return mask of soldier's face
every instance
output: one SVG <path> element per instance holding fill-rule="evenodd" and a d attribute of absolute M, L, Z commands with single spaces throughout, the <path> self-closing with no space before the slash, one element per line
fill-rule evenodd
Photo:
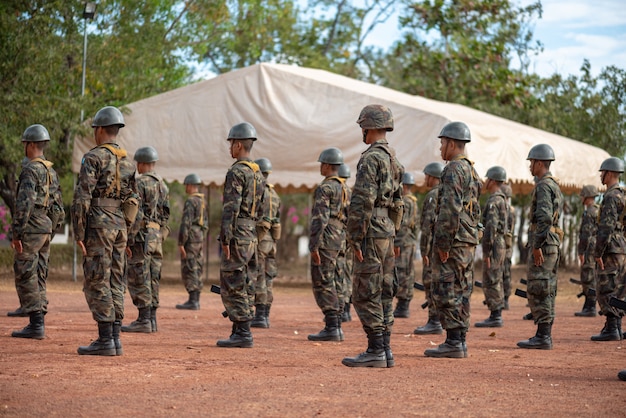
<path fill-rule="evenodd" d="M 444 137 L 440 138 L 440 154 L 443 160 L 447 161 L 446 155 L 447 153 L 447 144 L 448 142 Z"/>
<path fill-rule="evenodd" d="M 537 175 L 536 170 L 536 160 L 532 160 L 531 158 L 529 168 L 531 175 L 535 176 Z"/>

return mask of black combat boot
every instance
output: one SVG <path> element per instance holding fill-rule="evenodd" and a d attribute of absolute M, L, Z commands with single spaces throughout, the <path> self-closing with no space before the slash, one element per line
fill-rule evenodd
<path fill-rule="evenodd" d="M 428 321 L 424 326 L 417 327 L 412 333 L 419 335 L 431 334 L 435 334 L 439 335 L 443 333 L 443 329 L 439 319 L 435 317 L 431 317 Z"/>
<path fill-rule="evenodd" d="M 139 315 L 136 321 L 131 322 L 131 324 L 126 326 L 122 326 L 121 329 L 122 332 L 150 333 L 152 332 L 151 315 L 151 307 L 145 307 L 143 308 L 139 308 Z"/>
<path fill-rule="evenodd" d="M 158 332 L 157 317 L 156 310 L 157 312 L 157 307 L 151 307 L 150 311 L 151 331 L 152 332 Z"/>
<path fill-rule="evenodd" d="M 594 317 L 597 315 L 596 310 L 596 302 L 595 298 L 585 295 L 585 301 L 581 311 L 577 312 L 575 312 L 575 316 L 584 317 Z"/>
<path fill-rule="evenodd" d="M 250 321 L 243 322 L 234 322 L 232 332 L 229 339 L 223 340 L 217 340 L 217 347 L 226 347 L 231 348 L 235 347 L 242 348 L 249 348 L 253 347 L 253 339 L 252 335 L 250 331 Z"/>
<path fill-rule="evenodd" d="M 343 333 L 341 330 L 341 319 L 338 317 L 336 312 L 329 312 L 325 315 L 325 319 L 326 327 L 317 334 L 312 334 L 308 335 L 308 340 L 313 341 L 343 341 Z"/>
<path fill-rule="evenodd" d="M 521 318 L 524 320 L 533 320 L 533 316 L 532 312 L 530 312 L 528 313 Z"/>
<path fill-rule="evenodd" d="M 618 378 L 623 381 L 626 381 L 626 369 L 625 369 L 618 372 Z"/>
<path fill-rule="evenodd" d="M 347 357 L 342 360 L 342 364 L 351 367 L 363 367 L 386 368 L 388 367 L 386 355 L 384 347 L 383 334 L 373 334 L 368 336 L 368 349 L 355 357 Z"/>
<path fill-rule="evenodd" d="M 269 326 L 266 315 L 266 305 L 260 304 L 255 305 L 255 315 L 251 322 L 251 327 L 256 328 L 269 328 Z"/>
<path fill-rule="evenodd" d="M 190 292 L 189 293 L 189 299 L 185 303 L 176 305 L 176 309 L 189 310 L 200 310 L 199 299 L 200 292 L 198 291 L 192 291 Z"/>
<path fill-rule="evenodd" d="M 119 356 L 123 355 L 123 350 L 120 338 L 120 334 L 122 323 L 120 320 L 117 320 L 113 322 L 112 329 L 112 336 L 114 343 L 116 354 L 114 355 Z"/>
<path fill-rule="evenodd" d="M 384 332 L 383 335 L 383 342 L 384 348 L 387 364 L 387 368 L 395 367 L 395 363 L 392 351 L 391 352 L 390 344 L 391 332 Z"/>
<path fill-rule="evenodd" d="M 537 327 L 536 335 L 527 340 L 524 340 L 517 343 L 517 347 L 528 349 L 535 349 L 552 350 L 552 342 L 551 333 L 552 323 L 539 323 Z"/>
<path fill-rule="evenodd" d="M 594 335 L 591 338 L 592 341 L 621 341 L 621 333 L 618 327 L 618 318 L 611 314 L 607 314 L 605 325 L 601 331 L 600 334 Z"/>
<path fill-rule="evenodd" d="M 77 351 L 79 355 L 88 355 L 111 356 L 116 356 L 116 350 L 112 334 L 113 324 L 112 322 L 98 322 L 99 339 L 95 340 L 88 346 L 80 346 Z"/>
<path fill-rule="evenodd" d="M 267 324 L 267 328 L 270 328 L 270 314 L 271 306 L 272 305 L 268 304 L 266 305 L 265 306 L 265 319 Z"/>
<path fill-rule="evenodd" d="M 352 321 L 352 319 L 350 309 L 351 302 L 346 302 L 342 313 L 341 321 L 344 322 L 348 322 Z"/>
<path fill-rule="evenodd" d="M 468 357 L 468 352 L 466 343 L 466 339 L 467 329 L 461 329 L 461 336 L 462 346 L 464 355 L 464 359 Z"/>
<path fill-rule="evenodd" d="M 12 317 L 29 317 L 29 314 L 23 311 L 20 305 L 15 311 L 11 311 L 7 312 L 7 316 Z"/>
<path fill-rule="evenodd" d="M 44 314 L 40 311 L 29 313 L 29 324 L 21 330 L 12 332 L 12 337 L 23 338 L 38 339 L 40 340 L 45 338 L 44 321 Z"/>
<path fill-rule="evenodd" d="M 410 313 L 409 309 L 410 301 L 406 299 L 398 299 L 397 303 L 396 308 L 393 313 L 394 317 L 399 318 L 408 318 L 410 317 Z"/>
<path fill-rule="evenodd" d="M 450 330 L 446 330 L 447 336 L 446 340 L 435 349 L 427 349 L 424 353 L 426 357 L 449 358 L 465 358 L 466 356 L 461 335 L 461 329 L 452 329 Z"/>
<path fill-rule="evenodd" d="M 497 310 L 493 311 L 492 310 L 490 315 L 486 320 L 479 322 L 478 322 L 474 325 L 477 327 L 501 327 L 503 326 L 503 322 L 500 309 Z"/>

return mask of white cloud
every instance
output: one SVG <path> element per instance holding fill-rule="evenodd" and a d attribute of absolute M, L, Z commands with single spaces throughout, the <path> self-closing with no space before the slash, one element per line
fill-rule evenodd
<path fill-rule="evenodd" d="M 626 25 L 626 8 L 623 0 L 574 0 L 570 1 L 556 0 L 543 0 L 543 18 L 540 20 L 545 24 L 555 24 L 567 28 L 609 27 Z"/>

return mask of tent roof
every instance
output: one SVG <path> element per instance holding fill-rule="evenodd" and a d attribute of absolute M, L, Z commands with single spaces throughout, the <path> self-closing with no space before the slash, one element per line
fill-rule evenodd
<path fill-rule="evenodd" d="M 119 133 L 118 142 L 132 155 L 141 146 L 152 145 L 157 149 L 160 159 L 155 170 L 167 180 L 181 182 L 188 173 L 196 173 L 208 184 L 223 185 L 226 171 L 232 163 L 226 138 L 230 127 L 242 121 L 248 121 L 256 127 L 258 138 L 252 149 L 252 158 L 268 157 L 274 168 L 268 180 L 283 189 L 311 189 L 321 181 L 317 159 L 322 150 L 332 146 L 340 148 L 354 175 L 359 157 L 366 147 L 361 140 L 361 132 L 355 122 L 360 111 L 366 104 L 377 103 L 389 106 L 394 116 L 395 130 L 386 136 L 406 170 L 414 173 L 418 182 L 423 178 L 421 169 L 429 162 L 440 161 L 438 133 L 446 123 L 456 120 L 464 121 L 470 128 L 473 140 L 466 148 L 480 175 L 484 175 L 490 166 L 499 165 L 505 168 L 516 192 L 525 192 L 531 188 L 532 180 L 526 159 L 529 150 L 534 144 L 545 143 L 552 145 L 557 157 L 550 170 L 559 179 L 564 190 L 575 191 L 585 184 L 600 186 L 598 171 L 601 162 L 610 155 L 602 149 L 460 105 L 441 102 L 411 95 L 320 70 L 285 65 L 264 63 L 237 70 L 126 105 L 125 126 Z M 77 138 L 74 145 L 72 167 L 75 172 L 79 172 L 82 155 L 94 146 L 93 138 Z"/>

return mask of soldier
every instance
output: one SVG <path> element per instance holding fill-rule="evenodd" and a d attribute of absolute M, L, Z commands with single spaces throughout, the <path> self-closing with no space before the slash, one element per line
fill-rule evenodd
<path fill-rule="evenodd" d="M 277 242 L 280 238 L 281 232 L 280 216 L 281 200 L 273 185 L 266 182 L 263 198 L 263 216 L 257 225 L 258 251 L 258 269 L 255 287 L 255 316 L 251 323 L 251 327 L 270 328 L 269 314 L 273 300 L 273 280 L 277 276 L 276 253 Z M 266 181 L 272 170 L 272 165 L 270 160 L 266 158 L 261 158 L 255 161 L 259 167 Z"/>
<path fill-rule="evenodd" d="M 411 188 L 415 183 L 413 174 L 406 172 L 402 176 L 403 192 L 403 214 L 401 226 L 397 233 L 394 241 L 394 245 L 396 250 L 396 271 L 398 283 L 397 300 L 396 308 L 393 313 L 394 317 L 399 318 L 408 318 L 410 314 L 409 306 L 413 296 L 415 277 L 414 258 L 417 246 L 418 228 L 418 211 L 417 198 L 411 194 Z"/>
<path fill-rule="evenodd" d="M 509 214 L 505 196 L 501 188 L 506 179 L 506 172 L 504 168 L 499 166 L 495 166 L 488 169 L 486 174 L 487 180 L 484 187 L 490 194 L 483 210 L 483 218 L 484 234 L 482 239 L 483 259 L 483 290 L 486 302 L 491 314 L 486 320 L 476 323 L 475 327 L 502 327 L 503 323 L 501 313 L 504 306 L 503 275 L 504 260 L 506 251 L 505 234 L 508 230 L 507 221 Z"/>
<path fill-rule="evenodd" d="M 599 211 L 594 255 L 597 267 L 596 288 L 598 302 L 601 313 L 606 316 L 605 324 L 600 333 L 591 337 L 592 341 L 618 341 L 622 339 L 621 328 L 621 318 L 625 312 L 612 306 L 608 302 L 612 296 L 624 300 L 626 296 L 626 240 L 624 234 L 626 207 L 626 193 L 619 183 L 620 176 L 624 171 L 624 163 L 621 158 L 611 157 L 603 161 L 600 168 L 602 185 L 607 186 Z"/>
<path fill-rule="evenodd" d="M 19 178 L 12 227 L 12 237 L 11 246 L 14 250 L 15 285 L 20 302 L 20 310 L 29 317 L 29 324 L 21 330 L 12 332 L 12 337 L 37 339 L 45 339 L 44 316 L 47 312 L 48 304 L 46 289 L 51 236 L 65 216 L 57 173 L 52 167 L 53 163 L 45 159 L 44 152 L 50 141 L 49 133 L 43 125 L 36 124 L 28 127 L 24 132 L 21 139 L 28 162 L 24 165 Z"/>
<path fill-rule="evenodd" d="M 231 157 L 237 160 L 227 172 L 224 187 L 222 220 L 219 239 L 222 247 L 220 274 L 221 297 L 229 317 L 233 323 L 232 332 L 228 339 L 216 341 L 219 347 L 243 347 L 248 348 L 253 346 L 253 337 L 250 331 L 250 323 L 253 316 L 252 307 L 254 300 L 254 285 L 252 275 L 256 274 L 257 240 L 256 224 L 263 217 L 263 196 L 265 189 L 265 182 L 258 165 L 249 159 L 253 143 L 257 139 L 256 130 L 251 124 L 245 122 L 232 126 L 228 136 Z"/>
<path fill-rule="evenodd" d="M 182 304 L 177 304 L 175 309 L 190 310 L 200 310 L 199 298 L 203 285 L 202 278 L 205 235 L 208 228 L 208 219 L 205 206 L 205 195 L 199 192 L 199 188 L 202 182 L 198 174 L 192 173 L 184 178 L 185 191 L 188 197 L 185 203 L 178 238 L 178 243 L 181 260 L 181 274 L 183 283 L 188 294 L 188 300 Z"/>
<path fill-rule="evenodd" d="M 481 212 L 478 200 L 482 187 L 482 183 L 471 162 L 465 155 L 465 145 L 471 141 L 470 129 L 462 122 L 451 122 L 444 126 L 439 136 L 441 157 L 448 162 L 442 173 L 437 206 L 437 217 L 434 227 L 434 236 L 432 262 L 433 281 L 432 285 L 433 301 L 447 335 L 446 340 L 435 349 L 427 349 L 424 354 L 428 357 L 467 358 L 466 334 L 469 327 L 470 299 L 472 291 L 473 263 L 476 246 L 479 242 L 478 227 Z"/>
<path fill-rule="evenodd" d="M 394 130 L 393 116 L 389 108 L 383 105 L 368 105 L 363 108 L 357 121 L 361 129 L 363 142 L 370 146 L 362 155 L 357 167 L 356 180 L 350 203 L 347 231 L 349 245 L 354 249 L 353 304 L 368 339 L 368 349 L 355 357 L 345 357 L 341 363 L 350 367 L 393 367 L 395 363 L 390 346 L 390 339 L 394 321 L 392 305 L 397 285 L 394 278 L 394 258 L 393 239 L 402 219 L 402 194 L 401 181 L 404 169 L 395 156 L 395 152 L 388 144 L 385 133 Z"/>
<path fill-rule="evenodd" d="M 343 341 L 344 337 L 341 328 L 341 319 L 343 308 L 343 284 L 337 268 L 337 259 L 340 252 L 345 245 L 345 208 L 347 204 L 347 188 L 338 174 L 339 167 L 343 162 L 343 154 L 338 148 L 329 148 L 322 151 L 318 159 L 321 175 L 325 177 L 315 190 L 313 207 L 311 213 L 309 248 L 311 255 L 311 270 L 313 293 L 317 304 L 325 315 L 325 327 L 317 334 L 310 334 L 307 340 L 316 341 Z"/>
<path fill-rule="evenodd" d="M 563 207 L 563 197 L 557 181 L 550 173 L 551 162 L 555 160 L 553 149 L 548 144 L 538 144 L 531 148 L 527 158 L 530 162 L 530 173 L 538 179 L 533 190 L 530 215 L 529 242 L 532 251 L 528 259 L 528 278 L 527 288 L 528 302 L 534 322 L 537 326 L 536 335 L 527 340 L 519 341 L 516 346 L 528 349 L 552 349 L 551 330 L 555 315 L 555 301 L 557 289 L 557 272 L 563 231 L 558 227 Z"/>
<path fill-rule="evenodd" d="M 352 319 L 350 310 L 352 294 L 352 281 L 353 263 L 354 255 L 352 247 L 348 246 L 346 241 L 344 241 L 344 247 L 339 253 L 337 260 L 338 269 L 343 285 L 344 294 L 343 296 L 344 306 L 341 321 L 344 322 L 350 322 Z M 350 167 L 344 163 L 339 168 L 338 175 L 344 182 L 351 177 Z M 347 197 L 345 211 L 345 223 L 347 223 L 349 209 L 349 205 L 352 193 L 350 188 L 346 186 Z M 347 229 L 347 224 L 345 226 Z"/>
<path fill-rule="evenodd" d="M 598 194 L 597 188 L 592 185 L 584 185 L 580 193 L 584 210 L 583 211 L 579 233 L 578 252 L 579 260 L 581 267 L 580 279 L 582 284 L 582 290 L 585 297 L 585 301 L 581 311 L 575 312 L 575 316 L 588 317 L 596 317 L 596 298 L 595 294 L 591 294 L 590 290 L 594 287 L 596 264 L 593 254 L 596 239 L 598 210 L 599 206 L 595 202 L 595 198 Z"/>
<path fill-rule="evenodd" d="M 127 230 L 133 224 L 138 208 L 138 204 L 135 179 L 136 170 L 134 164 L 127 159 L 127 152 L 115 142 L 120 128 L 125 126 L 122 113 L 116 107 L 106 106 L 97 112 L 92 122 L 97 146 L 85 154 L 83 158 L 71 210 L 75 237 L 78 246 L 83 252 L 84 285 L 83 289 L 87 303 L 98 326 L 99 337 L 88 346 L 78 347 L 78 354 L 111 356 L 123 354 L 119 336 L 121 322 L 124 317 L 125 269 L 126 262 Z"/>
<path fill-rule="evenodd" d="M 415 329 L 413 334 L 443 334 L 443 329 L 433 300 L 432 289 L 432 267 L 434 226 L 435 222 L 440 180 L 444 165 L 439 162 L 433 162 L 426 165 L 424 169 L 425 179 L 425 185 L 430 188 L 424 199 L 420 221 L 420 251 L 423 261 L 422 280 L 425 290 L 426 300 L 428 303 L 428 320 L 426 324 Z"/>
<path fill-rule="evenodd" d="M 157 150 L 150 146 L 138 148 L 134 156 L 139 174 L 137 181 L 137 188 L 140 199 L 140 206 L 136 221 L 130 230 L 128 236 L 128 241 L 130 254 L 128 259 L 127 272 L 128 287 L 133 303 L 139 310 L 138 319 L 127 326 L 122 326 L 121 331 L 126 332 L 141 332 L 146 333 L 157 332 L 156 312 L 159 306 L 159 288 L 163 255 L 162 246 L 163 241 L 167 234 L 167 224 L 170 215 L 169 198 L 169 191 L 163 180 L 154 170 L 158 157 Z"/>
<path fill-rule="evenodd" d="M 501 187 L 503 192 L 506 197 L 507 213 L 508 213 L 507 222 L 507 230 L 505 234 L 505 245 L 506 249 L 503 267 L 503 274 L 504 310 L 509 310 L 509 298 L 511 294 L 511 273 L 513 249 L 513 243 L 514 231 L 516 220 L 516 213 L 515 208 L 511 205 L 512 189 L 510 185 L 505 183 Z"/>

